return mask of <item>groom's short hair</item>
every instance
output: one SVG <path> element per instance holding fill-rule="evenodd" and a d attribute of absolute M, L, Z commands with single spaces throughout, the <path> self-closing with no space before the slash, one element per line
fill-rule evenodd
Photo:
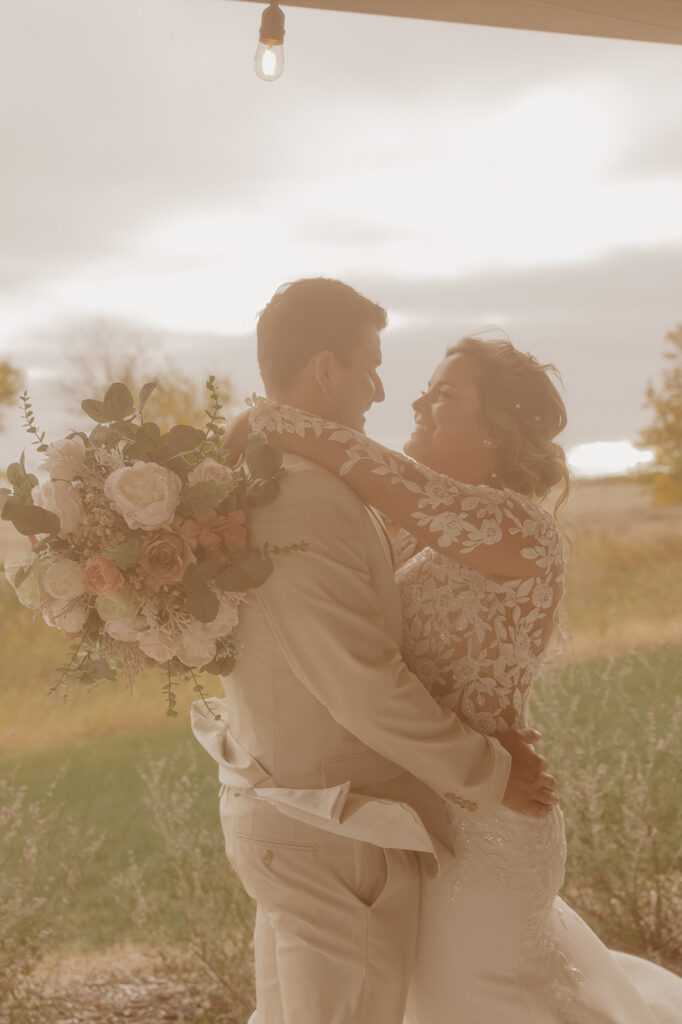
<path fill-rule="evenodd" d="M 386 326 L 387 316 L 385 309 L 338 280 L 323 278 L 299 279 L 280 287 L 259 316 L 257 327 L 257 351 L 259 366 L 266 391 L 272 393 L 288 389 L 312 356 L 322 351 L 332 351 L 342 365 L 348 365 L 353 351 L 362 342 L 361 331 L 367 324 L 380 330 Z"/>

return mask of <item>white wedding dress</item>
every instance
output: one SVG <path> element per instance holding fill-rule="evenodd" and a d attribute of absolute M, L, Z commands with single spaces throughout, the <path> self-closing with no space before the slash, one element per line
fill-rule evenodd
<path fill-rule="evenodd" d="M 259 400 L 250 416 L 252 429 L 299 436 L 306 446 L 294 449 L 341 475 L 363 500 L 381 509 L 406 529 L 396 541 L 397 581 L 403 603 L 405 660 L 434 697 L 481 733 L 494 735 L 525 724 L 527 703 L 551 634 L 563 587 L 564 566 L 560 533 L 553 517 L 525 496 L 494 488 L 460 484 L 377 444 L 363 435 L 291 408 Z M 477 821 L 463 811 L 452 814 L 456 856 L 441 877 L 423 876 L 419 941 L 405 1024 L 682 1024 L 682 979 L 644 959 L 611 952 L 558 895 L 563 879 L 566 849 L 562 812 L 557 808 L 541 819 L 500 807 L 489 817 Z"/>
<path fill-rule="evenodd" d="M 656 1024 L 682 1023 L 682 979 L 647 961 L 610 951 L 557 894 L 562 884 L 566 851 L 562 813 L 557 807 L 547 818 L 532 818 L 501 806 L 489 818 L 478 822 L 462 814 L 454 821 L 456 858 L 441 878 L 423 877 L 417 962 L 410 991 L 406 1024 Z M 501 727 L 524 723 L 524 707 L 542 658 L 534 657 L 527 641 L 532 604 L 519 581 L 496 582 L 427 548 L 409 557 L 416 544 L 410 535 L 402 535 L 395 547 L 401 564 L 396 574 L 404 609 L 404 657 L 435 697 L 483 732 L 494 734 Z"/>

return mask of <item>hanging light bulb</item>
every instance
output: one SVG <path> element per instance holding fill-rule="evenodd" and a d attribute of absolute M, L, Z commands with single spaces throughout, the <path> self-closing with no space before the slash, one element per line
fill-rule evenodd
<path fill-rule="evenodd" d="M 277 3 L 271 3 L 264 11 L 262 16 L 259 39 L 259 43 L 254 60 L 254 68 L 258 76 L 265 81 L 274 81 L 282 75 L 284 68 L 284 58 L 283 43 L 285 32 L 284 26 L 285 22 L 284 14 Z"/>

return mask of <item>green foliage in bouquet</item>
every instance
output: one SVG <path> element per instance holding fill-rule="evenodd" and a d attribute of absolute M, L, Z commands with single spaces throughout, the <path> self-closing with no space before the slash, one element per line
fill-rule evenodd
<path fill-rule="evenodd" d="M 145 383 L 136 401 L 125 383 L 112 383 L 101 400 L 88 398 L 80 406 L 95 424 L 88 434 L 79 430 L 50 446 L 37 426 L 27 394 L 22 395 L 25 423 L 52 479 L 43 484 L 25 468 L 24 456 L 7 469 L 10 488 L 0 491 L 0 515 L 31 541 L 32 552 L 6 566 L 6 575 L 22 603 L 36 610 L 73 640 L 69 657 L 59 669 L 55 689 L 66 689 L 71 681 L 90 686 L 103 679 L 116 680 L 123 672 L 130 687 L 145 660 L 165 666 L 167 714 L 175 715 L 175 686 L 188 677 L 203 699 L 203 689 L 194 670 L 227 676 L 239 654 L 234 637 L 239 605 L 250 591 L 264 584 L 274 569 L 273 556 L 304 549 L 306 544 L 250 546 L 247 515 L 278 497 L 282 452 L 262 437 L 251 437 L 235 466 L 224 446 L 225 424 L 215 377 L 208 378 L 205 430 L 179 423 L 163 431 L 156 422 L 144 420 L 144 409 L 157 384 Z"/>

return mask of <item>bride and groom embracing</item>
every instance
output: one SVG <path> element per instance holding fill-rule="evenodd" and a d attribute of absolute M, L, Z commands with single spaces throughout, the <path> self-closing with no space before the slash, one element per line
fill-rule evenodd
<path fill-rule="evenodd" d="M 545 367 L 507 342 L 465 339 L 448 351 L 415 404 L 415 428 L 401 455 L 365 437 L 364 413 L 383 396 L 379 332 L 387 323 L 384 310 L 337 280 L 299 280 L 277 292 L 258 320 L 258 358 L 268 398 L 237 418 L 227 436 L 234 452 L 250 430 L 273 438 L 285 453 L 278 500 L 251 514 L 251 544 L 308 542 L 305 550 L 289 553 L 243 606 L 238 635 L 244 651 L 226 685 L 218 722 L 195 704 L 192 729 L 219 766 L 221 815 L 228 859 L 257 905 L 255 941 L 257 1006 L 251 1024 L 670 1024 L 682 1022 L 682 980 L 645 960 L 610 952 L 557 894 L 562 882 L 566 847 L 555 782 L 531 744 L 539 737 L 526 728 L 526 705 L 553 630 L 563 584 L 562 540 L 554 516 L 537 504 L 555 484 L 569 483 L 563 451 L 553 439 L 566 423 L 564 406 Z M 400 528 L 392 546 L 379 512 Z"/>

